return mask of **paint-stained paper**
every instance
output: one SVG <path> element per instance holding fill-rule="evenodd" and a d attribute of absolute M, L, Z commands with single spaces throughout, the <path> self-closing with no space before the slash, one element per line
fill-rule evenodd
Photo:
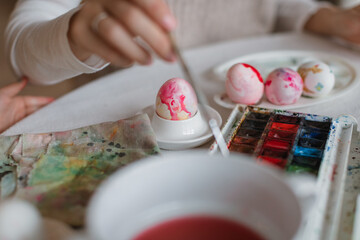
<path fill-rule="evenodd" d="M 36 205 L 44 216 L 55 218 L 76 226 L 82 226 L 84 219 L 85 209 L 90 198 L 94 191 L 103 180 L 116 170 L 136 160 L 159 153 L 159 149 L 148 116 L 144 114 L 128 119 L 110 123 L 103 123 L 69 131 L 44 134 L 25 134 L 8 137 L 0 137 L 0 194 L 1 198 L 16 196 L 30 201 Z"/>

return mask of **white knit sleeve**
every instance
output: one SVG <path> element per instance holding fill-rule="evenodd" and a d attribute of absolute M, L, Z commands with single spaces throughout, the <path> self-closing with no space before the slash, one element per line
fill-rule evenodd
<path fill-rule="evenodd" d="M 7 54 L 15 73 L 19 76 L 27 76 L 33 84 L 53 84 L 78 75 L 84 73 L 93 73 L 107 66 L 107 63 L 99 57 L 94 55 L 84 62 L 79 61 L 71 50 L 68 42 L 67 35 L 70 17 L 78 10 L 80 0 L 19 0 L 11 16 L 7 27 L 6 34 Z"/>
<path fill-rule="evenodd" d="M 319 8 L 331 6 L 329 5 L 331 4 L 322 2 L 317 2 L 313 0 L 278 0 L 278 12 L 276 24 L 276 30 L 283 31 L 295 30 L 296 31 L 302 31 L 307 21 Z"/>

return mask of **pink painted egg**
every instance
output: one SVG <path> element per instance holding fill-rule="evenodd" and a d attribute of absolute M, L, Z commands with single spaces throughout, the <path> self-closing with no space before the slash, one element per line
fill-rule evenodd
<path fill-rule="evenodd" d="M 262 98 L 264 90 L 264 86 L 262 78 L 258 71 L 250 65 L 243 63 L 239 63 L 234 65 L 229 69 L 227 73 L 227 77 L 225 85 L 226 89 L 226 93 L 233 102 L 238 103 L 249 105 L 255 104 Z"/>
<path fill-rule="evenodd" d="M 278 68 L 270 73 L 267 78 L 265 84 L 265 93 L 268 100 L 272 103 L 278 105 L 287 105 L 296 103 L 300 97 L 302 93 L 303 89 L 303 81 L 300 75 L 295 71 L 289 68 Z"/>
<path fill-rule="evenodd" d="M 198 108 L 198 104 L 196 95 L 191 85 L 186 80 L 179 78 L 172 78 L 164 83 L 159 90 L 156 99 L 156 113 L 162 118 L 170 120 L 184 120 L 188 119 L 192 117 L 196 114 Z"/>

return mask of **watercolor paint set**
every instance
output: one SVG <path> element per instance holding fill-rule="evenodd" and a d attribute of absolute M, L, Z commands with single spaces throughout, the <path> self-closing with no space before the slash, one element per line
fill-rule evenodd
<path fill-rule="evenodd" d="M 237 123 L 228 143 L 229 150 L 235 152 L 253 154 L 258 160 L 273 164 L 290 172 L 308 172 L 317 173 L 321 162 L 331 125 L 331 118 L 327 117 L 280 111 L 264 110 L 248 108 L 241 120 Z"/>
<path fill-rule="evenodd" d="M 222 130 L 226 142 L 231 153 L 249 154 L 255 161 L 276 166 L 290 174 L 309 173 L 315 175 L 317 179 L 317 194 L 314 206 L 315 211 L 311 211 L 308 217 L 300 239 L 353 239 L 360 226 L 355 222 L 360 222 L 355 213 L 360 211 L 360 206 L 356 206 L 357 198 L 360 192 L 360 139 L 356 121 L 352 116 L 344 115 L 334 118 L 324 116 L 279 110 L 272 110 L 263 108 L 247 107 L 244 111 L 241 106 L 237 106 L 233 110 Z M 210 148 L 210 153 L 213 154 L 219 151 L 215 141 Z"/>

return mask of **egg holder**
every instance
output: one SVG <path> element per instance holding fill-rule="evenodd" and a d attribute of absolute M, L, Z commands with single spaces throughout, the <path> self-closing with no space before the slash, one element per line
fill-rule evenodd
<path fill-rule="evenodd" d="M 155 132 L 158 139 L 166 139 L 172 141 L 179 141 L 190 140 L 198 137 L 202 135 L 208 131 L 208 125 L 198 110 L 194 116 L 188 119 L 182 120 L 171 120 L 165 119 L 161 117 L 155 112 L 152 119 L 152 127 Z"/>
<path fill-rule="evenodd" d="M 170 120 L 162 118 L 157 114 L 153 105 L 151 105 L 144 109 L 143 112 L 147 113 L 151 121 L 151 125 L 155 133 L 158 144 L 161 149 L 170 150 L 182 150 L 196 147 L 201 145 L 209 141 L 212 137 L 212 133 L 210 128 L 199 109 L 194 116 L 188 119 L 184 120 Z M 216 110 L 209 106 L 204 106 L 212 118 L 216 120 L 220 127 L 222 123 L 222 119 L 220 115 Z"/>

